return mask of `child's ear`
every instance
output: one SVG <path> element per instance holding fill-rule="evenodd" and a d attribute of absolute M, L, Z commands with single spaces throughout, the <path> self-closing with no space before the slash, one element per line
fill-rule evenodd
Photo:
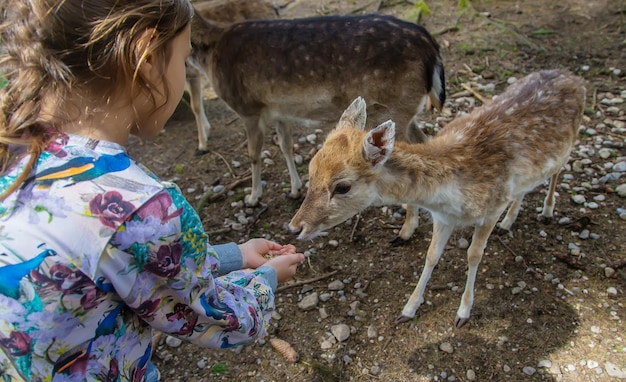
<path fill-rule="evenodd" d="M 155 79 L 158 75 L 156 68 L 155 55 L 150 52 L 150 46 L 156 35 L 156 30 L 153 28 L 147 28 L 138 39 L 134 49 L 135 57 L 138 66 L 138 70 L 144 77 L 151 81 Z"/>

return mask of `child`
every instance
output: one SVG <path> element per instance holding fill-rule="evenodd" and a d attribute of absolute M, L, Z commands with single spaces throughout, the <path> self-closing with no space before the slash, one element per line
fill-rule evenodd
<path fill-rule="evenodd" d="M 243 244 L 210 245 L 199 217 L 175 185 L 162 181 L 128 157 L 123 145 L 130 134 L 145 138 L 157 136 L 180 100 L 185 82 L 185 61 L 190 53 L 190 20 L 194 11 L 188 0 L 4 0 L 0 6 L 1 71 L 8 81 L 0 96 L 0 194 L 0 374 L 5 380 L 60 381 L 69 380 L 158 381 L 158 373 L 151 362 L 153 328 L 201 346 L 223 348 L 250 342 L 264 335 L 273 306 L 275 285 L 292 277 L 304 257 L 291 245 L 284 246 L 264 239 L 253 239 Z"/>

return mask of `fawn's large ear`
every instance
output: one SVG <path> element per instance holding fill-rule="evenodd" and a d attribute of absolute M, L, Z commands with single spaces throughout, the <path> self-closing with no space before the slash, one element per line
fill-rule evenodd
<path fill-rule="evenodd" d="M 366 109 L 366 103 L 364 99 L 359 96 L 348 107 L 343 113 L 336 127 L 337 129 L 347 127 L 353 127 L 362 130 L 365 128 L 366 118 L 367 118 Z"/>
<path fill-rule="evenodd" d="M 374 166 L 378 166 L 385 163 L 392 153 L 395 141 L 395 124 L 393 121 L 389 120 L 378 126 L 370 131 L 365 138 L 363 145 L 363 153 L 365 160 L 369 162 Z"/>

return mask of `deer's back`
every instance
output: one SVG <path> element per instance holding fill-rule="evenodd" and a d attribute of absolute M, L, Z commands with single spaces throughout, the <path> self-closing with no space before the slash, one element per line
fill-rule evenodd
<path fill-rule="evenodd" d="M 209 70 L 213 85 L 219 96 L 231 105 L 240 105 L 241 109 L 250 110 L 274 103 L 297 104 L 306 102 L 313 106 L 317 101 L 324 108 L 329 102 L 335 105 L 339 114 L 356 94 L 375 100 L 389 100 L 393 97 L 409 97 L 418 94 L 425 95 L 432 86 L 432 73 L 440 58 L 438 45 L 423 27 L 383 15 L 367 15 L 363 16 L 332 16 L 287 20 L 265 20 L 247 21 L 233 25 L 225 30 L 212 49 Z"/>
<path fill-rule="evenodd" d="M 543 182 L 567 163 L 570 151 L 575 142 L 584 107 L 585 91 L 583 80 L 560 71 L 543 71 L 526 77 L 483 107 L 475 110 L 468 116 L 458 118 L 445 127 L 430 143 L 435 156 L 443 157 L 442 164 L 449 169 L 449 174 L 454 174 L 455 183 L 467 197 L 465 201 L 471 204 L 471 214 L 485 209 L 488 205 L 504 203 L 511 198 L 528 192 Z"/>

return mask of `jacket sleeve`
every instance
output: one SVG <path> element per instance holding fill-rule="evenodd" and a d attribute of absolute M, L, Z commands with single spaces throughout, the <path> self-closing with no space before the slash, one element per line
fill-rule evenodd
<path fill-rule="evenodd" d="M 223 348 L 250 342 L 264 335 L 274 306 L 274 290 L 277 282 L 274 269 L 268 266 L 262 266 L 257 269 L 242 269 L 241 254 L 237 245 L 233 243 L 214 247 L 210 245 L 199 216 L 176 187 L 172 186 L 160 192 L 140 207 L 115 233 L 100 260 L 99 271 L 103 278 L 140 318 L 156 329 L 204 347 Z"/>

